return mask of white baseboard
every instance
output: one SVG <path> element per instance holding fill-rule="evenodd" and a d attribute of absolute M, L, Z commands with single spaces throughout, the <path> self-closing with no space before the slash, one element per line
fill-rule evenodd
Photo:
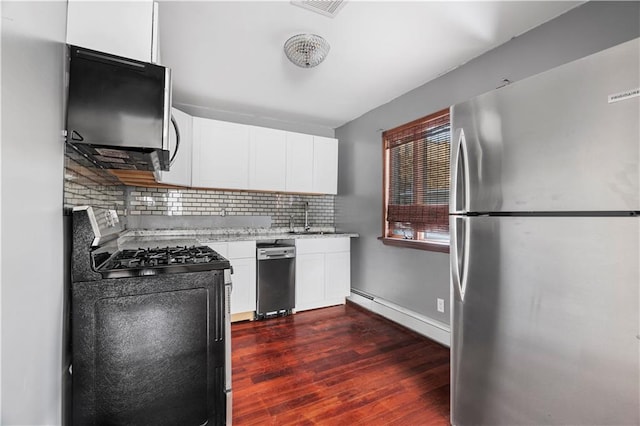
<path fill-rule="evenodd" d="M 352 292 L 347 299 L 352 302 L 362 307 L 386 318 L 418 333 L 445 346 L 450 347 L 450 327 L 445 324 L 427 317 L 423 315 L 394 304 L 383 299 L 374 297 L 371 299 Z"/>

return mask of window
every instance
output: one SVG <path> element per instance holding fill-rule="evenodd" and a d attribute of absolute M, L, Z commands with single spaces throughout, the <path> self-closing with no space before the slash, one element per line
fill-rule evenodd
<path fill-rule="evenodd" d="M 448 219 L 450 174 L 450 121 L 449 108 L 383 133 L 384 159 L 384 220 L 382 241 L 386 244 L 406 246 L 428 250 L 449 252 L 449 223 Z"/>

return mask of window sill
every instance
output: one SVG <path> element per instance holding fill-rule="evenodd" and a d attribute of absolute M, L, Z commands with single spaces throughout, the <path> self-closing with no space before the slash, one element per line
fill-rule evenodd
<path fill-rule="evenodd" d="M 428 251 L 440 252 L 445 253 L 450 253 L 449 244 L 441 244 L 425 241 L 408 240 L 395 238 L 381 237 L 377 238 L 385 245 L 423 250 Z"/>

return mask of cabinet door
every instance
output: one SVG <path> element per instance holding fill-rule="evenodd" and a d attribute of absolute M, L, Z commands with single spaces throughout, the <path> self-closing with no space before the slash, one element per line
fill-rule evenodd
<path fill-rule="evenodd" d="M 313 136 L 299 133 L 287 132 L 286 135 L 286 191 L 291 192 L 304 192 L 308 193 L 313 192 L 313 173 L 314 153 Z"/>
<path fill-rule="evenodd" d="M 314 136 L 313 179 L 313 192 L 328 194 L 337 194 L 338 151 L 338 139 Z"/>
<path fill-rule="evenodd" d="M 194 117 L 193 122 L 194 137 L 193 142 L 193 155 L 192 186 L 196 187 L 230 189 L 247 189 L 249 178 L 249 126 Z"/>
<path fill-rule="evenodd" d="M 286 132 L 280 130 L 251 126 L 250 129 L 250 156 L 249 179 L 249 189 L 275 191 L 284 191 L 286 178 Z"/>
<path fill-rule="evenodd" d="M 168 172 L 160 172 L 160 178 L 159 182 L 169 184 L 185 186 L 191 186 L 192 140 L 192 134 L 193 118 L 189 115 L 177 109 L 172 108 L 172 114 L 176 121 L 180 135 L 180 141 L 179 148 L 174 161 Z M 170 156 L 174 153 L 176 141 L 176 133 L 172 124 L 169 133 L 169 146 Z"/>
<path fill-rule="evenodd" d="M 153 1 L 149 0 L 129 1 L 94 1 L 70 0 L 68 4 L 67 21 L 67 43 L 146 62 L 152 62 L 152 52 L 155 48 L 152 35 L 154 18 L 153 9 Z"/>
<path fill-rule="evenodd" d="M 325 275 L 324 254 L 308 254 L 306 255 L 297 255 L 296 260 L 296 310 L 300 311 L 324 306 L 325 292 Z"/>
<path fill-rule="evenodd" d="M 256 310 L 256 262 L 255 258 L 230 259 L 233 269 L 232 282 L 233 286 L 231 296 L 231 314 L 246 312 L 251 312 Z"/>
<path fill-rule="evenodd" d="M 343 299 L 350 294 L 350 252 L 338 252 L 336 253 L 327 253 L 325 256 L 325 272 L 326 298 L 329 300 Z"/>

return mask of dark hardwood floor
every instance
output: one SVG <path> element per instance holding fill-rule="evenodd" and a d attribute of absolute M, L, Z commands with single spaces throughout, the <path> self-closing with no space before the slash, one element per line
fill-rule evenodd
<path fill-rule="evenodd" d="M 291 316 L 260 321 L 232 324 L 233 372 L 233 421 L 235 425 L 351 425 L 356 424 L 379 425 L 449 425 L 449 349 L 351 304 L 303 312 Z"/>

